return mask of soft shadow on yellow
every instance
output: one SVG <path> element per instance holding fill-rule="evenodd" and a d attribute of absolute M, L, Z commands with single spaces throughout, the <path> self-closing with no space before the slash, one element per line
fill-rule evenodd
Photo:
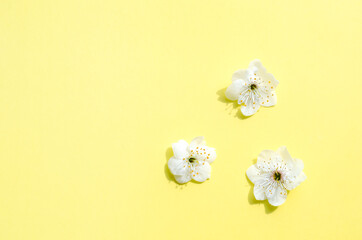
<path fill-rule="evenodd" d="M 170 182 L 172 181 L 176 183 L 174 176 L 173 176 L 168 167 L 168 161 L 173 155 L 173 151 L 171 147 L 169 147 L 168 149 L 167 147 L 166 154 L 166 163 L 164 167 L 164 171 L 166 179 Z"/>
<path fill-rule="evenodd" d="M 225 92 L 227 88 L 226 87 L 217 91 L 216 93 L 218 96 L 218 101 L 225 103 L 226 107 L 225 109 L 228 113 L 230 115 L 234 115 L 234 117 L 244 120 L 249 118 L 252 116 L 245 116 L 241 113 L 240 109 L 240 105 L 236 102 L 238 101 L 231 101 L 225 97 Z"/>

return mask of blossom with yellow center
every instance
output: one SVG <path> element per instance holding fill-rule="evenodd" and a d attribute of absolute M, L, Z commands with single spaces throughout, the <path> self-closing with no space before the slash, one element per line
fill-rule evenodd
<path fill-rule="evenodd" d="M 258 157 L 257 162 L 248 169 L 246 173 L 250 181 L 254 183 L 254 195 L 257 200 L 263 200 L 268 199 L 269 203 L 274 206 L 278 206 L 284 203 L 287 197 L 287 190 L 291 190 L 298 186 L 302 182 L 307 178 L 303 171 L 304 165 L 302 160 L 298 159 L 293 159 L 285 147 L 280 147 L 277 151 L 267 150 L 262 151 Z"/>
<path fill-rule="evenodd" d="M 272 74 L 268 73 L 259 60 L 255 60 L 250 63 L 249 68 L 244 70 L 239 70 L 234 73 L 232 77 L 232 82 L 230 86 L 226 90 L 225 94 L 227 98 L 234 101 L 238 99 L 238 102 L 241 106 L 241 111 L 244 116 L 250 116 L 256 113 L 261 106 L 269 107 L 275 105 L 277 101 L 275 90 L 279 82 L 276 80 Z"/>
<path fill-rule="evenodd" d="M 188 182 L 192 179 L 198 182 L 203 182 L 210 178 L 211 170 L 210 164 L 216 159 L 216 153 L 214 148 L 208 147 L 205 144 L 204 137 L 197 137 L 192 140 L 189 145 L 185 140 L 181 140 L 176 143 L 172 144 L 172 148 L 175 155 L 168 160 L 168 166 L 171 172 L 174 176 L 177 182 L 181 184 Z"/>

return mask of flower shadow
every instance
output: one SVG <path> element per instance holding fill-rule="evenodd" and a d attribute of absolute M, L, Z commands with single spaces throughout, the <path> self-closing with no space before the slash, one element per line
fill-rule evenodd
<path fill-rule="evenodd" d="M 219 101 L 225 104 L 226 106 L 225 110 L 228 111 L 229 115 L 234 115 L 234 117 L 244 120 L 249 118 L 252 116 L 245 116 L 241 113 L 240 109 L 240 105 L 235 101 L 232 101 L 226 98 L 225 93 L 225 92 L 227 88 L 223 88 L 219 90 L 215 93 L 218 95 L 218 101 Z"/>
<path fill-rule="evenodd" d="M 179 184 L 175 179 L 173 175 L 170 171 L 168 167 L 168 160 L 174 155 L 173 152 L 172 147 L 170 147 L 166 149 L 166 162 L 164 166 L 164 172 L 166 179 L 170 182 L 174 182 L 176 184 L 176 188 L 178 189 L 182 189 L 186 187 L 187 185 L 187 183 L 183 184 Z"/>
<path fill-rule="evenodd" d="M 261 200 L 256 200 L 255 196 L 254 195 L 254 185 L 249 179 L 245 172 L 245 177 L 246 177 L 248 184 L 249 182 L 250 189 L 248 195 L 248 200 L 249 204 L 253 205 L 258 204 L 258 205 L 263 204 L 264 204 L 266 214 L 270 214 L 274 212 L 278 207 L 273 206 L 269 204 L 267 200 L 259 201 Z M 254 159 L 253 162 L 254 165 L 258 159 Z"/>
<path fill-rule="evenodd" d="M 173 156 L 173 151 L 171 147 L 169 147 L 168 149 L 167 147 L 166 154 L 166 163 L 164 167 L 164 169 L 165 177 L 166 177 L 168 181 L 172 181 L 176 182 L 174 178 L 174 177 L 170 171 L 168 167 L 168 163 L 167 165 L 169 159 Z"/>

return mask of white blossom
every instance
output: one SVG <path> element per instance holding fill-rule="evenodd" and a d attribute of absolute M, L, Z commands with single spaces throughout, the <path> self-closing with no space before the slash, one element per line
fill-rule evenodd
<path fill-rule="evenodd" d="M 234 73 L 232 77 L 232 82 L 230 86 L 226 90 L 225 94 L 227 98 L 233 101 L 237 100 L 241 107 L 241 111 L 244 116 L 250 116 L 257 112 L 261 105 L 262 106 L 269 107 L 274 105 L 277 103 L 277 99 L 275 90 L 279 82 L 276 80 L 272 74 L 268 73 L 259 60 L 255 60 L 250 63 L 249 68 L 244 70 L 239 70 Z"/>
<path fill-rule="evenodd" d="M 251 182 L 254 183 L 254 195 L 257 200 L 263 200 L 268 199 L 269 203 L 274 206 L 278 206 L 284 203 L 287 197 L 287 190 L 291 190 L 298 186 L 302 182 L 307 178 L 303 171 L 304 165 L 302 160 L 298 159 L 293 159 L 285 147 L 280 147 L 276 152 L 269 150 L 265 150 L 260 153 L 257 160 L 257 163 L 251 166 L 246 173 Z"/>
<path fill-rule="evenodd" d="M 172 144 L 172 148 L 175 155 L 168 160 L 168 166 L 171 172 L 175 177 L 176 181 L 181 184 L 188 182 L 192 179 L 199 182 L 203 182 L 210 178 L 211 170 L 210 164 L 216 159 L 216 153 L 214 148 L 208 147 L 205 144 L 204 137 L 197 137 L 192 140 L 189 145 L 185 140 L 181 140 L 176 143 Z"/>

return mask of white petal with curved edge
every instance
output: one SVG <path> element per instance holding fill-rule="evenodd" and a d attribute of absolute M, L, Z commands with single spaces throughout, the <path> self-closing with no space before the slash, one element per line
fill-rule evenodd
<path fill-rule="evenodd" d="M 275 170 L 276 168 L 276 166 L 278 166 L 281 164 L 282 160 L 280 155 L 275 152 L 271 150 L 263 150 L 259 155 L 257 159 L 257 167 L 264 172 L 271 172 Z"/>
<path fill-rule="evenodd" d="M 188 156 L 189 154 L 188 147 L 188 143 L 184 140 L 180 140 L 176 143 L 174 143 L 173 142 L 172 147 L 175 157 L 181 159 Z"/>
<path fill-rule="evenodd" d="M 268 73 L 266 69 L 262 64 L 260 60 L 256 59 L 257 60 L 254 60 L 250 63 L 249 68 L 252 71 L 257 72 L 260 77 L 261 77 L 263 84 L 271 90 L 275 90 L 279 83 L 271 73 Z"/>
<path fill-rule="evenodd" d="M 300 175 L 304 168 L 304 164 L 302 160 L 300 159 L 292 159 L 286 162 L 287 166 L 290 170 L 290 173 L 291 175 L 296 177 Z"/>
<path fill-rule="evenodd" d="M 202 147 L 205 149 L 206 155 L 206 159 L 205 159 L 208 163 L 212 163 L 216 158 L 217 157 L 215 149 L 210 147 Z"/>
<path fill-rule="evenodd" d="M 304 172 L 301 172 L 298 176 L 295 183 L 297 187 L 300 183 L 301 183 L 306 180 L 307 177 Z"/>
<path fill-rule="evenodd" d="M 203 162 L 203 163 L 196 166 L 194 172 L 192 172 L 192 179 L 199 182 L 203 182 L 210 178 L 211 172 L 211 167 L 208 162 Z"/>
<path fill-rule="evenodd" d="M 295 188 L 303 182 L 307 178 L 305 174 L 303 173 L 305 172 L 301 172 L 295 179 L 295 180 L 291 182 L 287 182 L 283 184 L 284 186 L 287 190 L 291 190 Z"/>
<path fill-rule="evenodd" d="M 269 203 L 274 206 L 279 206 L 285 202 L 287 197 L 287 192 L 285 188 L 279 183 L 278 182 L 277 186 L 274 191 L 273 194 L 269 195 L 268 198 Z"/>
<path fill-rule="evenodd" d="M 273 157 L 274 158 L 275 158 L 277 154 L 272 150 L 263 150 L 258 156 L 257 163 L 261 163 L 265 161 L 271 161 Z"/>
<path fill-rule="evenodd" d="M 259 185 L 255 185 L 254 188 L 254 195 L 257 201 L 258 200 L 264 200 L 266 199 L 266 195 L 265 194 L 264 189 L 263 187 Z"/>
<path fill-rule="evenodd" d="M 181 184 L 188 182 L 191 180 L 191 175 L 188 171 L 185 175 L 176 175 L 174 176 L 176 181 Z"/>
<path fill-rule="evenodd" d="M 269 88 L 267 89 L 274 90 L 275 90 L 279 83 L 279 81 L 275 79 L 275 77 L 270 73 L 264 72 L 260 72 L 262 73 L 259 73 L 262 79 L 263 84 Z"/>
<path fill-rule="evenodd" d="M 261 90 L 261 94 L 260 101 L 261 106 L 268 107 L 276 105 L 277 101 L 277 99 L 275 91 L 267 92 L 262 92 Z"/>
<path fill-rule="evenodd" d="M 248 74 L 247 71 L 247 70 L 242 69 L 240 70 L 239 70 L 235 72 L 234 73 L 232 76 L 232 81 L 238 80 L 240 79 L 244 80 L 246 79 Z"/>
<path fill-rule="evenodd" d="M 261 173 L 260 169 L 257 168 L 256 164 L 253 165 L 247 169 L 246 173 L 250 181 L 255 184 L 255 183 L 263 177 L 261 177 Z"/>
<path fill-rule="evenodd" d="M 173 175 L 184 175 L 187 170 L 187 164 L 184 160 L 176 158 L 177 157 L 171 157 L 168 162 L 168 166 L 170 170 Z"/>
<path fill-rule="evenodd" d="M 203 136 L 199 136 L 195 138 L 191 141 L 190 145 L 190 149 L 191 149 L 197 146 L 204 146 L 206 143 L 206 141 L 205 141 Z"/>
<path fill-rule="evenodd" d="M 269 181 L 269 183 L 265 190 L 266 197 L 269 199 L 273 197 L 277 189 L 278 185 L 278 183 L 273 181 Z"/>
<path fill-rule="evenodd" d="M 262 64 L 260 60 L 256 59 L 257 60 L 254 60 L 250 63 L 249 68 L 252 71 L 256 71 L 260 77 L 261 77 L 264 84 L 268 86 L 272 89 L 275 90 L 279 83 L 271 73 L 268 73 L 266 69 Z"/>
<path fill-rule="evenodd" d="M 281 146 L 277 151 L 277 152 L 282 158 L 287 165 L 288 169 L 290 169 L 290 171 L 291 175 L 297 177 L 302 172 L 304 168 L 304 164 L 302 160 L 298 159 L 293 159 L 292 157 L 285 146 Z"/>
<path fill-rule="evenodd" d="M 276 152 L 279 154 L 286 163 L 289 161 L 293 160 L 293 159 L 287 149 L 286 146 L 282 146 L 278 148 Z"/>
<path fill-rule="evenodd" d="M 303 171 L 304 167 L 304 164 L 302 160 L 300 159 L 295 159 L 297 158 L 293 159 L 294 167 L 292 170 L 292 171 L 296 176 L 301 175 L 299 174 Z"/>
<path fill-rule="evenodd" d="M 255 68 L 258 72 L 263 73 L 261 72 L 266 72 L 266 68 L 264 67 L 259 59 L 254 59 L 256 60 L 251 61 L 249 65 L 249 68 L 253 70 L 255 70 Z"/>
<path fill-rule="evenodd" d="M 242 80 L 236 80 L 231 83 L 231 84 L 227 89 L 225 93 L 226 97 L 230 100 L 234 101 L 237 100 L 241 93 L 244 86 L 245 86 L 245 82 Z"/>
<path fill-rule="evenodd" d="M 245 105 L 241 106 L 241 111 L 244 116 L 250 116 L 256 113 L 260 107 L 260 105 L 258 101 L 252 102 L 253 101 L 249 101 L 248 100 L 247 105 Z"/>

